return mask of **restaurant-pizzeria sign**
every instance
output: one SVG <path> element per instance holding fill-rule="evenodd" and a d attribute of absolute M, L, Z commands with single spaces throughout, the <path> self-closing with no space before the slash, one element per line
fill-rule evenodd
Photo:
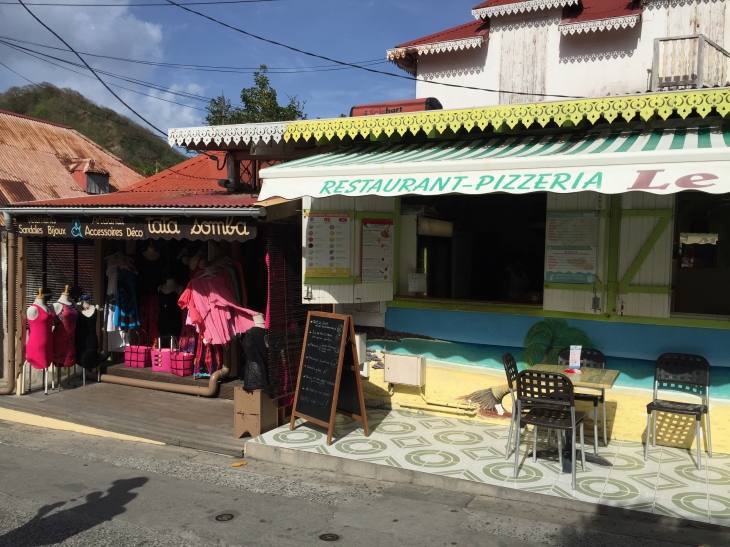
<path fill-rule="evenodd" d="M 217 218 L 158 216 L 136 217 L 96 215 L 87 217 L 75 216 L 59 216 L 30 215 L 18 217 L 17 230 L 18 235 L 32 237 L 134 240 L 159 239 L 218 240 L 243 241 L 255 238 L 257 233 L 257 225 L 255 220 L 248 217 L 237 217 L 233 216 Z"/>

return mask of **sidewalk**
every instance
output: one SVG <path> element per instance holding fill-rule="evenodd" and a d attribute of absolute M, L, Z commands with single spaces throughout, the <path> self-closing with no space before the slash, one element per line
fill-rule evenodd
<path fill-rule="evenodd" d="M 432 486 L 440 486 L 439 478 L 451 477 L 476 485 L 510 488 L 519 491 L 702 522 L 730 526 L 730 455 L 716 453 L 710 460 L 703 451 L 702 470 L 697 470 L 693 454 L 686 450 L 659 446 L 650 449 L 648 462 L 644 462 L 643 444 L 625 441 L 609 441 L 609 447 L 599 446 L 599 454 L 612 463 L 612 467 L 603 467 L 589 463 L 583 472 L 578 461 L 576 491 L 571 490 L 571 476 L 561 472 L 557 460 L 532 460 L 525 457 L 532 446 L 532 428 L 523 436 L 520 472 L 517 479 L 512 479 L 514 460 L 504 461 L 508 427 L 398 410 L 391 411 L 373 410 L 368 412 L 371 435 L 366 438 L 358 423 L 341 415 L 337 416 L 336 437 L 331 446 L 326 446 L 326 433 L 323 429 L 300 420 L 294 431 L 284 426 L 253 439 L 246 446 L 246 456 L 268 460 L 302 464 L 305 453 L 307 466 L 404 482 L 413 482 L 416 475 L 419 484 L 430 485 L 425 473 L 433 477 Z M 592 453 L 592 438 L 586 438 L 588 452 Z M 539 435 L 537 444 L 544 446 L 545 439 Z"/>

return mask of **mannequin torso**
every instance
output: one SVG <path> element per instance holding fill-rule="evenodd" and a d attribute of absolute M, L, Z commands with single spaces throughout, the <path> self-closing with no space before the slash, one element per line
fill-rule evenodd
<path fill-rule="evenodd" d="M 28 308 L 26 315 L 27 318 L 32 321 L 36 320 L 38 317 L 38 309 L 33 306 Z M 38 306 L 42 309 L 47 313 L 51 313 L 47 306 L 44 298 L 41 297 L 34 300 L 34 304 Z"/>
<path fill-rule="evenodd" d="M 174 292 L 179 296 L 183 293 L 183 287 L 177 284 L 174 278 L 168 278 L 163 285 L 159 286 L 158 291 L 164 294 L 170 294 Z"/>
<path fill-rule="evenodd" d="M 55 303 L 53 303 L 53 308 L 57 315 L 61 314 L 63 311 L 65 306 L 69 306 L 74 305 L 67 294 L 63 293 Z"/>

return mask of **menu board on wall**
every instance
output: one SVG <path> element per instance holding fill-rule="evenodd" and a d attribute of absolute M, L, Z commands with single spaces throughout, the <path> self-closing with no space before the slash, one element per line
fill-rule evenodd
<path fill-rule="evenodd" d="M 308 212 L 305 219 L 305 251 L 306 261 L 305 276 L 323 278 L 347 278 L 351 276 L 350 264 L 351 258 L 351 217 L 349 213 L 320 213 Z"/>
<path fill-rule="evenodd" d="M 598 219 L 598 212 L 582 212 L 580 213 L 548 213 L 546 240 L 546 271 L 545 278 L 547 282 L 578 284 L 595 284 L 597 273 Z"/>
<path fill-rule="evenodd" d="M 392 282 L 393 276 L 394 252 L 394 220 L 363 219 L 362 224 L 362 282 Z"/>

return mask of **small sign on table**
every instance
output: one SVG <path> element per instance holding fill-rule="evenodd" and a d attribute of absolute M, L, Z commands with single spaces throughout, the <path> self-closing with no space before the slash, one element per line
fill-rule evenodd
<path fill-rule="evenodd" d="M 582 346 L 576 346 L 570 346 L 569 367 L 571 369 L 580 369 Z"/>

